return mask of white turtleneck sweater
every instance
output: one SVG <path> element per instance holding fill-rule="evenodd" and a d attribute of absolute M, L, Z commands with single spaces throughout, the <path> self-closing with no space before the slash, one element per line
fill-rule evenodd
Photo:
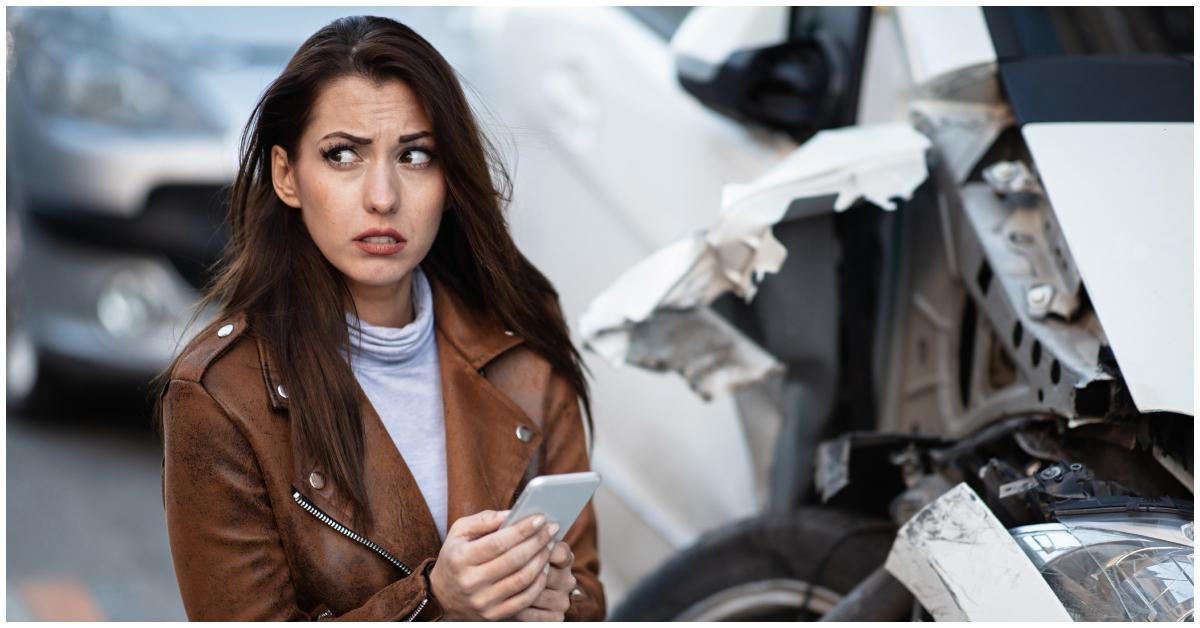
<path fill-rule="evenodd" d="M 445 539 L 447 528 L 447 484 L 444 417 L 438 356 L 434 328 L 432 292 L 425 274 L 417 266 L 411 274 L 414 320 L 399 328 L 372 325 L 347 312 L 353 358 L 350 363 L 357 380 L 382 420 L 404 460 L 411 471 L 432 513 L 440 538 Z"/>

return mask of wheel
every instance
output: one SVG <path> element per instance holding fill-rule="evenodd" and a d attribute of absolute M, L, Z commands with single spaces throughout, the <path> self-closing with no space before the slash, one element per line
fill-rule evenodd
<path fill-rule="evenodd" d="M 896 532 L 892 522 L 829 509 L 812 508 L 786 514 L 748 519 L 702 536 L 695 544 L 673 557 L 639 584 L 609 617 L 615 621 L 726 621 L 815 620 L 830 609 L 844 595 L 884 562 Z"/>

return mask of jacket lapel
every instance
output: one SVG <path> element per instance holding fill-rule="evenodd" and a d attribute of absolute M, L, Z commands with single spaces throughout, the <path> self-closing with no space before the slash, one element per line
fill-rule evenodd
<path fill-rule="evenodd" d="M 505 330 L 497 318 L 470 311 L 448 287 L 428 274 L 433 292 L 445 415 L 448 483 L 448 523 L 483 510 L 502 510 L 511 506 L 514 492 L 542 439 L 541 430 L 510 398 L 488 381 L 482 370 L 486 363 L 523 341 Z M 518 438 L 518 429 L 523 425 L 532 436 L 527 443 Z"/>
<path fill-rule="evenodd" d="M 433 293 L 436 336 L 444 415 L 448 494 L 447 530 L 458 518 L 486 510 L 502 510 L 510 507 L 524 472 L 542 440 L 541 430 L 514 402 L 487 380 L 482 368 L 490 360 L 524 341 L 505 330 L 495 317 L 472 311 L 446 286 L 427 273 Z M 364 422 L 364 474 L 375 525 L 360 532 L 408 564 L 416 564 L 428 553 L 435 554 L 441 545 L 430 509 L 412 474 L 370 400 L 358 386 L 360 414 Z M 293 485 L 316 505 L 347 525 L 351 525 L 350 503 L 325 472 L 310 459 L 294 455 Z M 276 410 L 287 409 L 287 397 L 280 393 L 278 372 L 265 348 L 259 345 L 271 404 Z M 314 470 L 325 479 L 320 489 L 309 480 Z M 517 436 L 519 426 L 524 426 L 532 436 L 526 443 Z"/>
<path fill-rule="evenodd" d="M 451 524 L 460 517 L 486 510 L 503 510 L 511 505 L 513 493 L 541 439 L 532 423 L 522 411 L 465 361 L 453 347 L 448 347 L 442 360 L 442 376 L 446 430 L 448 497 L 448 520 Z M 528 442 L 521 441 L 516 434 L 519 426 L 525 426 L 533 432 L 533 438 Z"/>

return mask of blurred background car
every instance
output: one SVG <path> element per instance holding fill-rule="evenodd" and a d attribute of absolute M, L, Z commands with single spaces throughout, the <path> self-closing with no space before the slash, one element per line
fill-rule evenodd
<path fill-rule="evenodd" d="M 167 547 L 159 484 L 161 450 L 149 428 L 148 382 L 212 313 L 193 308 L 225 243 L 225 198 L 236 169 L 239 137 L 259 96 L 306 37 L 337 17 L 354 13 L 382 14 L 405 22 L 434 38 L 447 13 L 442 9 L 167 7 L 7 7 L 6 12 L 7 59 L 6 226 L 7 230 L 6 371 L 8 486 L 8 619 L 183 619 Z M 112 576 L 116 562 L 126 567 L 119 579 Z"/>
<path fill-rule="evenodd" d="M 280 70 L 306 35 L 344 12 L 339 9 L 253 9 L 124 7 L 8 8 L 9 47 L 7 129 L 8 322 L 7 393 L 10 408 L 52 398 L 57 387 L 102 382 L 126 386 L 144 384 L 178 348 L 194 303 L 225 243 L 225 189 L 235 174 L 239 136 L 261 91 Z M 409 11 L 404 16 L 415 19 L 422 11 Z"/>

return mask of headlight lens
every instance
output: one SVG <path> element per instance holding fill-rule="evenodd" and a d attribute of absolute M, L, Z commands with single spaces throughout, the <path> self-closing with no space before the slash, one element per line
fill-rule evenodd
<path fill-rule="evenodd" d="M 124 128 L 139 129 L 195 131 L 212 130 L 213 125 L 188 95 L 180 78 L 187 70 L 170 52 L 119 28 L 104 8 L 94 7 L 30 8 L 19 13 L 12 27 L 14 68 L 29 90 L 33 101 L 40 111 Z"/>
<path fill-rule="evenodd" d="M 1014 538 L 1034 563 L 1076 621 L 1179 621 L 1191 619 L 1194 609 L 1194 545 L 1191 521 L 1178 516 L 1140 513 L 1061 516 L 1058 523 L 1031 525 L 1011 529 Z"/>

